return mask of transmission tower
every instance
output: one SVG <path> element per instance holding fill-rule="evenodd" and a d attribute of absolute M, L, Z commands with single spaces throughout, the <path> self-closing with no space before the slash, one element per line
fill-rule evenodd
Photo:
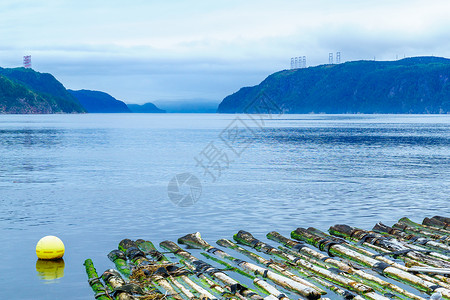
<path fill-rule="evenodd" d="M 31 63 L 31 55 L 27 55 L 29 56 L 24 56 L 23 59 L 23 64 L 24 68 L 31 68 L 32 64 Z"/>

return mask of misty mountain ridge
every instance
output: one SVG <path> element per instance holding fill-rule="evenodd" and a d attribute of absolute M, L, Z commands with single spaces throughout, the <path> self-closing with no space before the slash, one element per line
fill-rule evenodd
<path fill-rule="evenodd" d="M 268 99 L 285 113 L 329 113 L 333 114 L 358 113 L 404 113 L 425 114 L 450 113 L 450 59 L 435 57 L 414 57 L 395 61 L 355 61 L 330 65 L 323 65 L 301 69 L 286 70 L 275 73 L 269 76 L 257 86 L 242 88 L 235 93 L 226 97 L 220 104 L 218 109 L 218 113 L 258 113 L 258 109 L 252 108 L 251 104 L 262 95 Z"/>
<path fill-rule="evenodd" d="M 121 101 L 116 99 L 110 95 L 104 92 L 99 91 L 87 90 L 68 90 L 72 95 L 78 99 L 78 100 L 88 113 L 130 113 L 131 111 L 125 103 Z"/>
<path fill-rule="evenodd" d="M 156 105 L 150 102 L 143 104 L 127 104 L 128 108 L 134 113 L 166 113 L 166 111 L 157 107 Z"/>
<path fill-rule="evenodd" d="M 65 88 L 53 75 L 46 73 L 40 73 L 31 69 L 21 68 L 0 68 L 0 113 L 6 113 L 27 114 L 32 113 L 36 114 L 61 113 L 81 113 L 85 111 L 77 99 L 70 94 Z"/>
<path fill-rule="evenodd" d="M 157 100 L 153 101 L 157 106 L 164 110 L 168 113 L 216 113 L 220 101 L 207 99 L 196 98 L 196 99 L 167 100 Z"/>

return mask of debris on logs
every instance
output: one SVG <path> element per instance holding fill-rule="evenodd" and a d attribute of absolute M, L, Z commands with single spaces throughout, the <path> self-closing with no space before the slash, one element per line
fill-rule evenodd
<path fill-rule="evenodd" d="M 335 299 L 376 300 L 403 299 L 423 300 L 428 299 L 450 299 L 450 217 L 434 216 L 417 223 L 405 217 L 391 226 L 379 222 L 370 231 L 343 224 L 330 226 L 329 234 L 314 228 L 298 228 L 290 233 L 290 239 L 275 231 L 268 233 L 264 239 L 258 239 L 249 232 L 241 230 L 233 236 L 234 242 L 228 239 L 220 239 L 215 246 L 202 238 L 198 232 L 185 235 L 178 239 L 178 243 L 193 250 L 188 250 L 171 241 L 163 241 L 158 245 L 167 252 L 158 249 L 151 241 L 123 239 L 116 248 L 106 256 L 114 263 L 115 269 L 108 269 L 99 276 L 92 261 L 88 258 L 84 263 L 89 283 L 95 299 L 106 300 L 168 299 L 181 300 L 217 300 L 222 299 L 245 300 Z M 204 260 L 199 259 L 198 253 L 204 256 Z"/>

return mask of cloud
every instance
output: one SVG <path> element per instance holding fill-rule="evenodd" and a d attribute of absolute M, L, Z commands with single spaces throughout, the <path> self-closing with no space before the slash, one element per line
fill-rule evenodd
<path fill-rule="evenodd" d="M 341 51 L 343 60 L 374 59 L 392 59 L 396 57 L 422 55 L 450 56 L 449 5 L 446 1 L 399 0 L 335 1 L 330 0 L 302 1 L 285 0 L 277 1 L 257 0 L 180 1 L 137 0 L 130 2 L 111 0 L 107 5 L 101 0 L 79 1 L 60 0 L 34 1 L 4 1 L 0 2 L 0 65 L 4 67 L 19 66 L 24 54 L 31 54 L 34 68 L 39 71 L 52 73 L 69 88 L 86 88 L 104 90 L 123 100 L 141 102 L 153 99 L 222 98 L 244 86 L 257 84 L 271 73 L 289 67 L 291 56 L 307 56 L 308 65 L 327 64 L 329 52 Z"/>

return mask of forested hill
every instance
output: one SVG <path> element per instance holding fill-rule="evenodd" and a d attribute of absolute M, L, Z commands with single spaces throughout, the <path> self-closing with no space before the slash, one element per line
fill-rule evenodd
<path fill-rule="evenodd" d="M 19 68 L 14 68 L 10 69 L 0 68 L 0 113 L 15 113 L 19 114 L 38 113 L 81 113 L 85 111 L 77 99 L 70 94 L 61 83 L 50 74 L 37 72 L 31 69 Z"/>
<path fill-rule="evenodd" d="M 85 90 L 79 90 L 75 91 L 70 89 L 69 91 L 81 104 L 89 113 L 129 113 L 131 112 L 125 103 L 121 101 L 116 99 L 110 95 L 104 92 L 99 91 Z"/>
<path fill-rule="evenodd" d="M 450 113 L 450 59 L 435 57 L 415 57 L 394 61 L 356 61 L 339 64 L 325 65 L 300 69 L 286 70 L 272 74 L 257 86 L 243 88 L 223 100 L 218 108 L 218 113 L 226 113 L 259 112 L 250 104 L 263 95 L 285 113 L 415 113 L 419 114 L 428 113 Z"/>

